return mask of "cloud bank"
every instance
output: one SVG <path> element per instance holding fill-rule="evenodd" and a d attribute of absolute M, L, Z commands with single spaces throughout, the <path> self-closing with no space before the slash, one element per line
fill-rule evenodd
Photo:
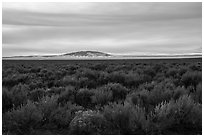
<path fill-rule="evenodd" d="M 177 53 L 181 54 L 188 53 L 201 53 L 202 41 L 202 2 L 190 3 L 134 3 L 3 3 L 2 16 L 2 35 L 3 49 L 2 47 L 3 56 L 27 55 L 58 54 L 81 50 L 96 50 L 110 53 L 123 54 L 170 54 Z"/>

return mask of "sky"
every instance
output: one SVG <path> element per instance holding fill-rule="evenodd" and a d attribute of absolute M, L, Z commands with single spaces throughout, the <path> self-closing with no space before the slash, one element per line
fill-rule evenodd
<path fill-rule="evenodd" d="M 46 55 L 67 53 L 76 51 L 87 50 L 101 51 L 102 52 L 117 54 L 132 54 L 136 55 L 147 54 L 177 54 L 202 53 L 202 2 L 189 3 L 179 2 L 171 3 L 167 2 L 161 3 L 157 2 L 151 3 L 134 2 L 122 3 L 115 2 L 111 3 L 95 2 L 97 3 L 82 3 L 78 2 L 74 3 L 22 3 L 2 3 L 2 56 L 40 55 Z"/>

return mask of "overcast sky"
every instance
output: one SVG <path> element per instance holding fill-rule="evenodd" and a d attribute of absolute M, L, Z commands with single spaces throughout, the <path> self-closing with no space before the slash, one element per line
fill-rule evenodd
<path fill-rule="evenodd" d="M 2 50 L 3 56 L 28 55 L 56 54 L 65 53 L 82 50 L 95 50 L 109 53 L 124 54 L 170 54 L 177 53 L 181 54 L 188 53 L 202 53 L 202 3 L 3 3 L 2 16 L 2 36 L 3 46 Z"/>

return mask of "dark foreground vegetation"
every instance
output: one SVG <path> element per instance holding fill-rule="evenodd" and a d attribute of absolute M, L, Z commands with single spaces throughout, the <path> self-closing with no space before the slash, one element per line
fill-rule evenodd
<path fill-rule="evenodd" d="M 176 59 L 174 60 L 118 60 L 96 61 L 7 61 L 3 60 L 2 85 L 2 115 L 3 119 L 2 124 L 2 128 L 3 134 L 150 134 L 202 134 L 202 67 L 202 59 Z"/>

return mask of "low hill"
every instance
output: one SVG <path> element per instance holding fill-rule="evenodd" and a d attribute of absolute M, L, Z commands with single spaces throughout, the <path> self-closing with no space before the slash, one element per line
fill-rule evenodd
<path fill-rule="evenodd" d="M 82 57 L 80 56 L 85 57 L 83 56 L 92 57 L 100 57 L 98 56 L 102 57 L 105 56 L 105 57 L 109 56 L 113 56 L 112 55 L 105 53 L 97 51 L 77 51 L 79 52 L 74 52 L 61 55 L 62 56 L 77 56 Z"/>

